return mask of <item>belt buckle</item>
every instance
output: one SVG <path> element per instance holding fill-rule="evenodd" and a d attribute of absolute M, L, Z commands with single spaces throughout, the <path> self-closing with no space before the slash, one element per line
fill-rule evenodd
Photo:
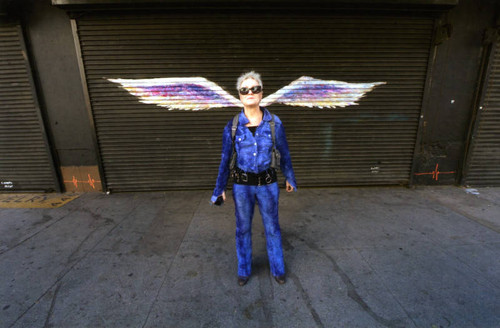
<path fill-rule="evenodd" d="M 270 184 L 272 182 L 272 178 L 270 174 L 268 172 L 265 179 L 265 180 L 267 184 Z"/>
<path fill-rule="evenodd" d="M 240 176 L 241 176 L 241 180 L 246 183 L 247 181 L 248 183 L 248 176 L 246 172 L 242 172 Z"/>

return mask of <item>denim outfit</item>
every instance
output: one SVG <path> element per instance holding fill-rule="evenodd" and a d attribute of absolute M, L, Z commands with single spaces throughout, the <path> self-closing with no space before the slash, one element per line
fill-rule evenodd
<path fill-rule="evenodd" d="M 281 276 L 285 274 L 280 228 L 278 220 L 278 211 L 279 187 L 277 182 L 260 186 L 233 184 L 233 196 L 235 203 L 236 225 L 236 245 L 238 261 L 238 275 L 242 277 L 249 277 L 251 273 L 252 250 L 251 231 L 251 224 L 254 212 L 254 206 L 257 201 L 265 229 L 267 249 L 272 276 Z M 271 133 L 270 123 L 272 116 L 266 108 L 260 108 L 263 112 L 263 120 L 257 128 L 254 135 L 245 125 L 250 123 L 243 111 L 239 114 L 239 121 L 235 136 L 235 147 L 237 154 L 237 167 L 246 172 L 258 173 L 270 168 L 273 143 Z M 232 120 L 230 120 L 224 129 L 221 161 L 217 180 L 211 201 L 214 202 L 226 188 L 230 172 L 229 165 L 233 147 L 231 134 Z M 280 168 L 287 181 L 296 189 L 296 182 L 290 156 L 284 128 L 279 118 L 275 115 L 275 144 L 281 155 Z"/>

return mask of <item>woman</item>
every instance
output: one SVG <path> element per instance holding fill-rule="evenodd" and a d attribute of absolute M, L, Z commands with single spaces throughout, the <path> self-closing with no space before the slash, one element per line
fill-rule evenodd
<path fill-rule="evenodd" d="M 272 274 L 279 284 L 285 283 L 285 269 L 278 216 L 278 206 L 279 190 L 275 170 L 270 167 L 272 154 L 273 144 L 271 124 L 273 117 L 268 110 L 259 106 L 262 96 L 263 85 L 259 74 L 252 71 L 241 75 L 237 82 L 237 89 L 244 108 L 239 115 L 234 141 L 234 148 L 236 152 L 236 166 L 232 173 L 234 178 L 233 197 L 235 203 L 236 225 L 236 244 L 238 263 L 238 283 L 241 287 L 247 283 L 251 274 L 252 251 L 251 228 L 255 202 L 258 204 L 265 230 L 267 250 Z M 230 161 L 233 150 L 232 128 L 233 119 L 226 126 L 223 132 L 223 138 L 222 157 L 215 189 L 211 200 L 214 204 L 220 196 L 225 200 L 225 190 L 230 170 Z M 286 179 L 286 191 L 291 192 L 296 190 L 296 182 L 284 129 L 282 124 L 278 117 L 274 115 L 276 149 L 281 153 L 280 167 Z"/>

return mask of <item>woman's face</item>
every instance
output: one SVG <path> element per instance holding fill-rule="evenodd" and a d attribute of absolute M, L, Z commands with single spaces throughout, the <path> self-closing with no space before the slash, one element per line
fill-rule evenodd
<path fill-rule="evenodd" d="M 257 94 L 253 94 L 253 92 L 249 91 L 249 93 L 245 95 L 239 94 L 241 102 L 242 102 L 244 106 L 252 107 L 253 106 L 258 106 L 262 98 L 263 91 Z M 255 80 L 251 78 L 247 78 L 249 79 L 244 80 L 241 85 L 240 88 L 246 87 L 247 88 L 251 88 L 257 86 L 259 86 L 259 83 Z"/>

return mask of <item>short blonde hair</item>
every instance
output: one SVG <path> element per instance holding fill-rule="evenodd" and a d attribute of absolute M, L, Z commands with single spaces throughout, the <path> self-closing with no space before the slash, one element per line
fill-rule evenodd
<path fill-rule="evenodd" d="M 241 85 L 244 81 L 248 79 L 252 79 L 255 80 L 263 89 L 263 85 L 260 74 L 254 71 L 250 71 L 250 72 L 245 73 L 240 76 L 237 81 L 236 88 L 238 90 L 240 89 Z"/>

